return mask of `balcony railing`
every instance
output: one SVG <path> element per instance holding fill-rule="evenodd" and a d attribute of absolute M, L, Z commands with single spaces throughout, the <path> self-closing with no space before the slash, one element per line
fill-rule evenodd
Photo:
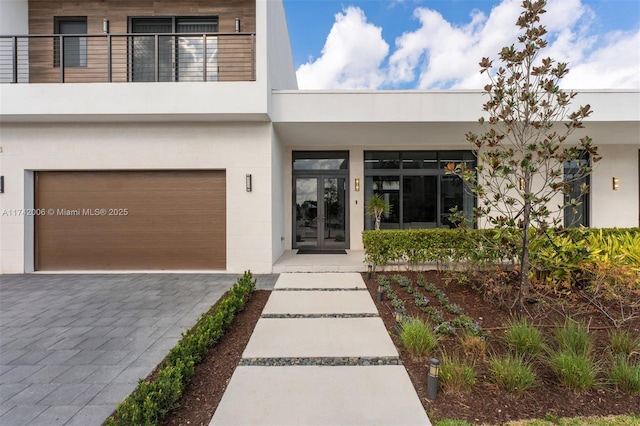
<path fill-rule="evenodd" d="M 0 36 L 0 83 L 155 82 L 211 81 L 255 81 L 255 33 L 197 33 L 137 34 L 104 34 Z"/>

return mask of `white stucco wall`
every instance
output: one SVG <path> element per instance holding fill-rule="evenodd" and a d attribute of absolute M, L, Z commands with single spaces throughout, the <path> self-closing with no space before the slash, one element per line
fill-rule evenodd
<path fill-rule="evenodd" d="M 599 147 L 599 152 L 603 159 L 597 163 L 591 177 L 591 226 L 599 228 L 610 227 L 635 227 L 640 226 L 640 184 L 639 159 L 640 141 L 636 144 L 626 145 L 603 145 Z M 613 177 L 619 177 L 619 190 L 613 190 Z"/>
<path fill-rule="evenodd" d="M 275 263 L 277 259 L 281 256 L 286 247 L 286 231 L 285 227 L 286 217 L 289 212 L 285 210 L 286 202 L 286 197 L 290 198 L 289 193 L 285 191 L 286 185 L 284 185 L 285 174 L 284 155 L 283 146 L 276 133 L 272 130 L 271 157 L 271 186 L 272 198 L 270 211 L 272 223 L 272 262 Z"/>
<path fill-rule="evenodd" d="M 27 125 L 19 124 L 4 124 L 2 131 L 2 173 L 5 177 L 5 193 L 0 195 L 0 209 L 20 209 L 33 207 L 27 197 L 32 191 L 32 184 L 26 183 L 32 170 L 69 170 L 222 169 L 226 170 L 227 200 L 227 271 L 239 273 L 248 269 L 255 273 L 270 273 L 272 264 L 272 215 L 264 214 L 260 206 L 269 206 L 272 202 L 271 168 L 270 157 L 272 129 L 270 123 L 178 123 L 130 124 L 117 123 L 105 124 L 31 124 Z M 33 237 L 21 216 L 14 217 L 0 216 L 0 273 L 20 273 L 32 270 L 32 262 L 25 262 L 25 252 L 32 251 Z M 253 192 L 245 192 L 245 174 L 253 174 Z"/>
<path fill-rule="evenodd" d="M 268 24 L 267 31 L 268 82 L 268 89 L 297 89 L 297 83 L 286 18 L 285 12 L 282 0 L 267 0 L 267 20 Z"/>
<path fill-rule="evenodd" d="M 0 0 L 0 35 L 20 35 L 28 33 L 28 0 Z"/>

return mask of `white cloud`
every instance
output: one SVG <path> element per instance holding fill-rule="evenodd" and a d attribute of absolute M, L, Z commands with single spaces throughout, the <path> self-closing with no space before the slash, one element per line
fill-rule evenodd
<path fill-rule="evenodd" d="M 472 11 L 467 24 L 455 25 L 449 22 L 437 11 L 424 7 L 414 9 L 414 18 L 418 20 L 420 26 L 414 31 L 405 32 L 395 40 L 395 50 L 387 57 L 388 45 L 382 38 L 382 29 L 368 22 L 362 10 L 354 7 L 347 8 L 343 14 L 337 14 L 335 23 L 328 37 L 320 58 L 303 65 L 297 70 L 300 88 L 368 89 L 406 87 L 421 89 L 451 88 L 460 89 L 481 89 L 487 81 L 486 76 L 479 73 L 478 63 L 482 57 L 489 57 L 498 65 L 498 53 L 502 47 L 515 43 L 519 30 L 514 23 L 521 12 L 521 0 L 502 0 L 487 15 L 479 11 Z M 580 0 L 549 0 L 546 14 L 542 15 L 541 22 L 547 28 L 549 45 L 540 55 L 569 63 L 570 72 L 563 82 L 563 86 L 578 89 L 605 88 L 640 88 L 640 30 L 602 34 L 594 32 L 597 14 Z M 406 6 L 408 2 L 398 1 Z"/>
<path fill-rule="evenodd" d="M 322 56 L 314 61 L 311 60 L 297 69 L 298 86 L 302 89 L 374 89 L 380 87 L 386 78 L 380 66 L 389 52 L 389 45 L 382 39 L 382 29 L 368 22 L 364 13 L 359 7 L 348 7 L 343 12 L 335 15 L 335 22 L 331 29 L 322 52 Z"/>

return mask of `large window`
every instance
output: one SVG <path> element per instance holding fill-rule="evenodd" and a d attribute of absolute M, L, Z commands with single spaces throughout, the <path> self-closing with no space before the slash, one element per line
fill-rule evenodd
<path fill-rule="evenodd" d="M 565 196 L 565 204 L 569 203 L 571 199 L 581 200 L 575 211 L 570 205 L 564 209 L 564 227 L 570 227 L 589 226 L 589 194 L 581 195 L 581 187 L 583 184 L 590 185 L 589 175 L 586 176 L 582 175 L 582 171 L 589 163 L 589 153 L 584 150 L 579 158 L 571 161 L 565 162 L 564 167 L 564 176 L 565 180 L 570 187 L 570 193 Z"/>
<path fill-rule="evenodd" d="M 54 38 L 54 67 L 60 67 L 60 59 L 62 55 L 65 67 L 87 67 L 87 37 L 80 37 L 64 36 L 61 50 L 60 37 Z M 57 17 L 55 20 L 55 34 L 65 35 L 69 34 L 74 35 L 87 34 L 87 17 Z"/>
<path fill-rule="evenodd" d="M 153 81 L 218 81 L 218 41 L 216 36 L 210 34 L 218 32 L 218 17 L 141 17 L 131 18 L 130 25 L 132 33 L 140 34 L 133 37 L 131 43 L 132 56 L 131 61 L 130 80 L 138 82 Z"/>
<path fill-rule="evenodd" d="M 475 203 L 473 195 L 465 191 L 462 180 L 457 176 L 445 175 L 443 170 L 446 164 L 452 162 L 466 162 L 468 167 L 475 167 L 475 156 L 469 151 L 366 151 L 365 156 L 365 202 L 368 202 L 373 194 L 381 194 L 392 207 L 392 214 L 382 220 L 381 228 L 394 229 L 450 227 L 454 226 L 449 219 L 452 208 L 456 207 L 464 212 L 465 216 L 471 220 Z M 373 219 L 366 216 L 365 229 L 373 229 Z"/>

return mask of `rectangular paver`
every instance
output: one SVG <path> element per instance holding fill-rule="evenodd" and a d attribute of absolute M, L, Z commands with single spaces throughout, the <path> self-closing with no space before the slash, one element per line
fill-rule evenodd
<path fill-rule="evenodd" d="M 276 357 L 341 357 L 376 356 L 380 357 L 399 356 L 380 318 L 324 318 L 278 319 L 262 318 L 258 322 L 254 331 L 243 354 L 243 358 Z"/>
<path fill-rule="evenodd" d="M 359 273 L 285 273 L 280 275 L 274 287 L 276 290 L 283 289 L 309 289 L 326 288 L 343 289 L 354 288 L 367 289 Z"/>
<path fill-rule="evenodd" d="M 370 295 L 367 291 L 276 291 L 271 294 L 267 303 L 262 313 L 265 314 L 377 314 L 377 310 Z"/>
<path fill-rule="evenodd" d="M 349 366 L 338 367 L 300 366 L 281 367 L 237 367 L 224 395 L 209 425 L 263 425 L 331 425 L 335 426 L 346 425 L 352 426 L 359 425 L 431 425 L 417 396 L 404 366 L 375 366 L 371 367 Z"/>

